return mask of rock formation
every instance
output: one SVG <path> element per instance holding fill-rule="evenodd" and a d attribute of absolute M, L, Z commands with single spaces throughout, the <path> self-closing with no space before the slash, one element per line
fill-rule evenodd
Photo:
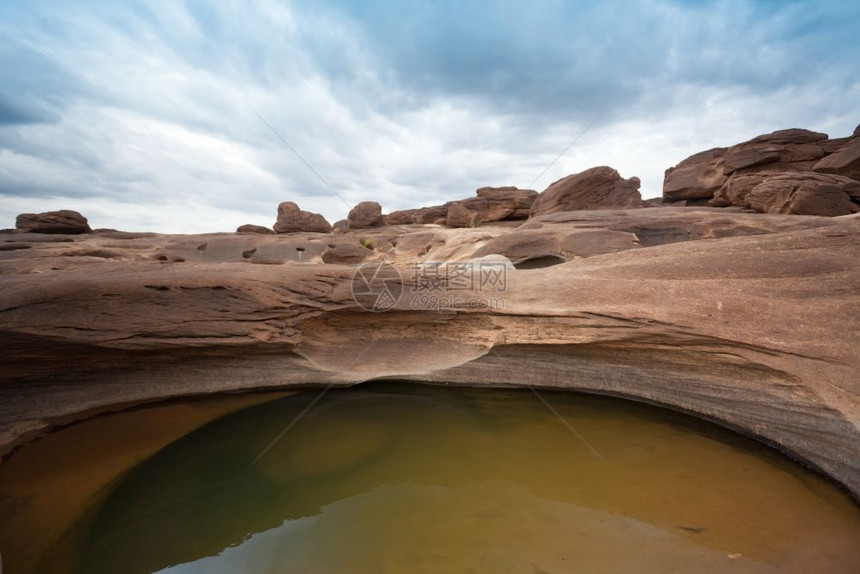
<path fill-rule="evenodd" d="M 277 220 L 273 228 L 275 232 L 281 234 L 285 233 L 306 232 L 329 233 L 332 227 L 322 215 L 301 210 L 298 205 L 293 202 L 281 202 L 278 207 L 278 213 Z"/>
<path fill-rule="evenodd" d="M 837 151 L 823 158 L 813 166 L 813 171 L 824 173 L 840 175 L 858 180 L 860 180 L 860 136 L 855 133 L 854 137 Z"/>
<path fill-rule="evenodd" d="M 455 202 L 447 206 L 446 223 L 447 227 L 452 228 L 477 227 L 483 222 L 477 210 L 469 209 L 468 204 L 465 202 Z"/>
<path fill-rule="evenodd" d="M 379 203 L 370 201 L 365 201 L 358 204 L 350 210 L 347 219 L 349 229 L 361 229 L 379 226 L 383 224 L 383 217 L 381 207 Z"/>
<path fill-rule="evenodd" d="M 629 208 L 642 207 L 642 200 L 639 192 L 640 178 L 623 179 L 615 169 L 607 166 L 598 166 L 576 174 L 570 175 L 555 182 L 537 196 L 530 212 L 531 217 L 557 212 L 596 209 Z"/>
<path fill-rule="evenodd" d="M 397 211 L 390 213 L 383 218 L 387 225 L 414 224 L 436 224 L 445 225 L 447 218 L 448 204 L 443 205 Z"/>
<path fill-rule="evenodd" d="M 51 234 L 79 234 L 92 232 L 87 219 L 78 212 L 70 210 L 60 210 L 36 214 L 26 213 L 18 215 L 16 221 L 16 229 L 20 232 L 27 232 Z"/>
<path fill-rule="evenodd" d="M 245 224 L 238 227 L 236 231 L 238 233 L 248 233 L 267 234 L 271 234 L 275 232 L 267 227 L 251 224 Z"/>
<path fill-rule="evenodd" d="M 476 197 L 450 202 L 443 205 L 393 212 L 385 217 L 386 224 L 393 225 L 414 223 L 419 224 L 443 224 L 449 227 L 472 227 L 485 223 L 527 219 L 533 203 L 537 195 L 537 191 L 508 186 L 506 187 L 483 187 L 476 190 Z"/>
<path fill-rule="evenodd" d="M 855 137 L 830 140 L 826 134 L 800 129 L 787 129 L 760 136 L 728 148 L 717 148 L 693 155 L 666 171 L 663 190 L 663 203 L 668 204 L 680 202 L 687 204 L 705 203 L 719 207 L 733 205 L 761 211 L 833 216 L 849 214 L 857 210 L 858 201 L 853 190 L 860 175 L 860 138 Z M 823 177 L 826 174 L 840 179 Z"/>
<path fill-rule="evenodd" d="M 717 421 L 768 442 L 832 476 L 860 496 L 860 366 L 855 287 L 860 283 L 860 218 L 748 213 L 734 208 L 656 207 L 647 209 L 558 212 L 531 218 L 521 225 L 455 229 L 413 224 L 378 227 L 342 235 L 299 233 L 288 235 L 234 234 L 180 235 L 104 233 L 47 236 L 31 233 L 4 234 L 0 246 L 0 442 L 7 445 L 53 422 L 131 402 L 207 392 L 299 385 L 352 384 L 381 377 L 472 385 L 529 385 L 611 394 L 667 406 Z M 420 264 L 435 261 L 476 261 L 503 265 L 504 281 L 469 285 L 456 296 L 501 301 L 494 307 L 439 312 L 415 309 L 421 290 Z M 399 268 L 404 290 L 392 312 L 364 313 L 349 292 L 356 262 L 387 260 Z M 512 271 L 499 255 L 510 257 L 520 268 Z"/>
<path fill-rule="evenodd" d="M 843 177 L 807 172 L 798 172 L 771 176 L 755 186 L 743 199 L 744 203 L 756 211 L 772 213 L 786 213 L 831 216 L 844 215 L 860 211 L 860 204 L 852 203 L 852 198 L 860 198 L 860 181 Z"/>

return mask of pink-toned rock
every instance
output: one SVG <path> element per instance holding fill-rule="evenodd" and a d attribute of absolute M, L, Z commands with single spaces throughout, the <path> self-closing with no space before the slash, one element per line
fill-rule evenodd
<path fill-rule="evenodd" d="M 690 156 L 674 167 L 667 169 L 664 177 L 663 198 L 665 203 L 673 203 L 686 200 L 715 200 L 709 205 L 722 206 L 731 204 L 732 197 L 744 195 L 749 189 L 742 186 L 751 183 L 752 179 L 739 179 L 725 187 L 731 178 L 743 175 L 754 175 L 760 179 L 767 177 L 761 173 L 772 175 L 790 172 L 811 171 L 813 166 L 835 148 L 826 134 L 800 129 L 785 129 L 762 135 L 728 148 L 716 148 Z"/>
<path fill-rule="evenodd" d="M 823 158 L 814 165 L 813 171 L 817 172 L 840 175 L 858 180 L 860 180 L 860 137 L 854 137 L 848 142 L 838 151 Z"/>
<path fill-rule="evenodd" d="M 726 207 L 734 205 L 739 206 L 747 206 L 745 199 L 750 191 L 765 180 L 774 175 L 772 172 L 753 172 L 755 173 L 737 174 L 732 174 L 714 195 L 714 196 L 707 204 L 714 207 Z"/>
<path fill-rule="evenodd" d="M 246 224 L 239 226 L 236 230 L 237 233 L 245 233 L 268 234 L 272 234 L 275 232 L 267 227 L 251 224 Z"/>
<path fill-rule="evenodd" d="M 348 221 L 344 219 L 345 220 L 339 220 L 332 224 L 332 233 L 337 234 L 344 234 L 349 230 L 349 226 Z"/>
<path fill-rule="evenodd" d="M 622 178 L 616 170 L 607 166 L 599 166 L 563 178 L 553 183 L 536 198 L 530 212 L 530 217 L 556 212 L 616 208 L 622 209 L 642 207 L 642 199 L 639 192 L 640 180 L 636 176 L 629 179 Z"/>
<path fill-rule="evenodd" d="M 511 186 L 506 187 L 483 187 L 476 190 L 477 199 L 482 201 L 486 208 L 478 209 L 483 221 L 491 222 L 495 221 L 527 219 L 538 194 L 537 190 L 521 189 Z"/>
<path fill-rule="evenodd" d="M 772 176 L 756 186 L 745 196 L 744 201 L 750 208 L 760 212 L 828 216 L 846 215 L 860 211 L 859 207 L 851 201 L 851 196 L 860 197 L 860 182 L 845 177 L 809 172 L 802 172 Z"/>
<path fill-rule="evenodd" d="M 396 211 L 384 217 L 385 225 L 418 224 L 436 224 L 445 225 L 447 218 L 448 204 L 440 205 L 407 210 Z"/>
<path fill-rule="evenodd" d="M 814 161 L 824 156 L 824 151 L 820 144 L 829 138 L 826 134 L 800 129 L 785 129 L 758 136 L 746 142 L 733 146 L 726 151 L 725 160 L 726 173 L 776 162 L 791 163 L 801 161 Z"/>
<path fill-rule="evenodd" d="M 20 232 L 26 232 L 50 234 L 79 234 L 92 232 L 87 219 L 77 211 L 67 210 L 54 211 L 35 214 L 31 213 L 19 214 L 16 219 L 16 229 Z"/>
<path fill-rule="evenodd" d="M 379 203 L 370 201 L 365 201 L 358 204 L 350 210 L 347 219 L 349 229 L 361 229 L 379 226 L 383 224 L 383 217 L 381 207 Z"/>
<path fill-rule="evenodd" d="M 322 215 L 301 210 L 295 202 L 281 202 L 278 207 L 278 214 L 277 221 L 274 226 L 274 231 L 280 234 L 298 232 L 312 232 L 327 233 L 331 232 L 331 226 L 328 222 Z"/>
<path fill-rule="evenodd" d="M 453 202 L 448 206 L 446 225 L 450 228 L 478 227 L 483 221 L 478 211 L 470 209 L 465 202 Z"/>
<path fill-rule="evenodd" d="M 671 202 L 690 199 L 712 198 L 714 194 L 726 181 L 724 162 L 725 148 L 717 148 L 698 153 L 685 159 L 677 165 L 666 170 L 664 178 L 663 195 L 664 202 Z"/>

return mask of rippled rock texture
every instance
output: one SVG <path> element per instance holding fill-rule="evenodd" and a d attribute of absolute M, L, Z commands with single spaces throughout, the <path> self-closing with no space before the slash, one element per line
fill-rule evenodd
<path fill-rule="evenodd" d="M 339 233 L 167 235 L 105 232 L 82 235 L 7 234 L 0 237 L 0 419 L 5 445 L 56 421 L 130 402 L 182 395 L 256 388 L 356 383 L 381 378 L 469 385 L 529 385 L 618 395 L 694 413 L 762 439 L 820 469 L 860 495 L 860 361 L 858 357 L 860 218 L 747 213 L 733 208 L 658 208 L 564 212 L 474 228 L 448 229 L 438 225 L 391 225 Z M 426 292 L 423 273 L 436 261 L 465 262 L 484 256 L 499 263 L 501 253 L 519 268 L 504 265 L 504 279 Z M 386 312 L 365 312 L 352 295 L 353 278 L 359 263 L 388 261 L 398 269 L 396 304 Z"/>

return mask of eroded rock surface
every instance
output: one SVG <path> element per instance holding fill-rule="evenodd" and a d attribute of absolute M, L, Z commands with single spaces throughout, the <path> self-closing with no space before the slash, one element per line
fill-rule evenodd
<path fill-rule="evenodd" d="M 639 192 L 640 182 L 639 178 L 633 177 L 629 179 L 622 178 L 616 170 L 607 166 L 599 166 L 558 180 L 537 196 L 531 209 L 530 218 L 550 213 L 580 210 L 642 207 L 642 199 Z"/>
<path fill-rule="evenodd" d="M 371 201 L 365 201 L 358 204 L 350 210 L 347 219 L 347 229 L 361 229 L 379 226 L 383 224 L 383 217 L 381 207 L 379 203 Z"/>
<path fill-rule="evenodd" d="M 663 190 L 663 203 L 668 204 L 706 203 L 715 207 L 732 206 L 749 207 L 759 211 L 836 216 L 854 212 L 860 204 L 854 189 L 860 178 L 860 138 L 855 136 L 830 140 L 826 134 L 800 129 L 787 129 L 760 136 L 728 148 L 717 148 L 693 155 L 666 171 Z M 835 176 L 841 179 L 826 179 L 815 174 Z M 747 197 L 761 185 L 750 201 Z"/>
<path fill-rule="evenodd" d="M 77 211 L 67 210 L 61 210 L 35 214 L 31 213 L 18 214 L 16 221 L 16 230 L 20 232 L 26 232 L 52 234 L 76 234 L 89 233 L 91 229 L 86 218 Z"/>
<path fill-rule="evenodd" d="M 276 233 L 316 232 L 317 233 L 328 233 L 333 229 L 328 222 L 322 215 L 301 210 L 298 205 L 293 202 L 281 202 L 278 207 L 278 211 L 277 220 L 273 228 Z"/>
<path fill-rule="evenodd" d="M 860 198 L 860 182 L 845 177 L 805 172 L 799 172 L 768 177 L 758 184 L 743 198 L 743 202 L 756 211 L 772 213 L 789 213 L 809 215 L 830 216 L 846 215 L 860 211 L 860 205 L 853 202 L 851 198 Z"/>
<path fill-rule="evenodd" d="M 275 232 L 273 230 L 266 227 L 252 224 L 245 224 L 238 227 L 236 231 L 238 233 L 250 233 L 267 234 L 271 234 Z"/>
<path fill-rule="evenodd" d="M 519 226 L 453 229 L 413 224 L 368 229 L 364 236 L 311 233 L 289 235 L 229 234 L 174 236 L 112 232 L 62 236 L 21 233 L 1 236 L 0 244 L 27 247 L 0 251 L 0 442 L 6 444 L 55 421 L 133 401 L 209 392 L 297 385 L 352 384 L 380 377 L 474 385 L 525 384 L 619 395 L 695 413 L 767 441 L 826 472 L 860 495 L 860 366 L 856 285 L 860 284 L 860 220 L 857 215 L 835 218 L 739 212 L 734 208 L 655 208 L 647 209 L 559 212 L 534 218 Z M 493 301 L 493 306 L 432 309 L 416 305 L 426 293 L 416 267 L 432 261 L 468 261 L 503 262 L 504 280 L 458 291 L 461 299 Z M 349 291 L 358 262 L 389 260 L 400 270 L 403 293 L 392 311 L 365 313 Z M 547 268 L 511 269 L 500 254 L 514 259 L 552 256 L 561 260 Z"/>

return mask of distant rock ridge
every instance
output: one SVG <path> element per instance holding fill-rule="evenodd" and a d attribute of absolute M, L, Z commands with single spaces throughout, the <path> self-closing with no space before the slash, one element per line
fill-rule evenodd
<path fill-rule="evenodd" d="M 16 230 L 20 232 L 26 232 L 50 234 L 77 234 L 88 233 L 92 231 L 86 218 L 77 211 L 67 210 L 59 210 L 35 214 L 31 213 L 24 213 L 17 216 L 16 221 Z"/>
<path fill-rule="evenodd" d="M 278 211 L 277 220 L 273 228 L 276 233 L 310 232 L 327 233 L 331 232 L 331 226 L 326 219 L 322 215 L 301 210 L 295 202 L 281 202 L 278 207 Z"/>
<path fill-rule="evenodd" d="M 705 204 L 716 207 L 739 206 L 761 212 L 835 216 L 860 212 L 860 130 L 859 126 L 851 137 L 831 139 L 825 134 L 802 129 L 788 129 L 762 135 L 727 148 L 716 148 L 695 154 L 666 170 L 663 189 L 663 204 L 690 205 Z"/>
<path fill-rule="evenodd" d="M 239 226 L 236 232 L 266 234 L 307 233 L 342 234 L 381 227 L 411 224 L 466 228 L 532 219 L 547 214 L 590 210 L 698 206 L 747 208 L 758 212 L 826 216 L 837 216 L 860 212 L 860 129 L 859 125 L 849 137 L 832 139 L 826 134 L 798 128 L 785 129 L 761 135 L 729 147 L 713 148 L 692 155 L 665 171 L 662 197 L 643 200 L 639 191 L 641 182 L 638 177 L 623 178 L 615 168 L 598 166 L 562 178 L 549 185 L 543 192 L 511 186 L 477 188 L 475 196 L 431 206 L 395 211 L 385 215 L 377 201 L 362 201 L 350 210 L 347 218 L 332 225 L 320 214 L 302 210 L 294 201 L 279 203 L 277 220 L 272 229 L 249 224 Z M 16 232 L 55 233 L 91 233 L 86 217 L 75 211 L 62 210 L 36 214 L 24 213 L 17 217 Z"/>

